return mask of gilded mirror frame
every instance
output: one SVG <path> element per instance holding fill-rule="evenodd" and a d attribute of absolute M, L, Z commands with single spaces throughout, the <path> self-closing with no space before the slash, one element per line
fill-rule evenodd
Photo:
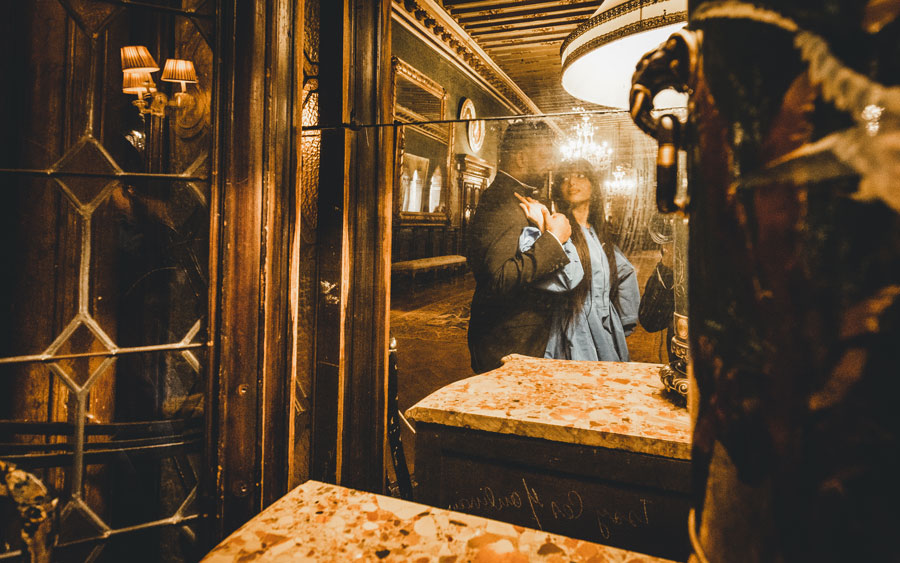
<path fill-rule="evenodd" d="M 447 92 L 441 85 L 398 57 L 392 57 L 392 103 L 394 123 L 398 124 L 398 141 L 395 153 L 394 196 L 393 204 L 395 223 L 403 226 L 422 225 L 449 224 L 451 219 L 450 201 L 449 194 L 452 184 L 453 125 L 449 123 L 434 123 L 434 121 L 446 119 L 446 110 L 448 98 Z M 421 159 L 436 160 L 443 169 L 443 174 L 440 200 L 443 210 L 434 212 L 422 211 L 404 211 L 402 207 L 404 194 L 402 183 L 403 164 L 407 143 L 407 128 L 425 138 L 444 145 L 439 154 L 421 155 L 407 155 Z M 422 90 L 423 95 L 434 97 L 437 104 L 439 117 L 424 115 L 398 103 L 398 83 L 402 79 Z"/>

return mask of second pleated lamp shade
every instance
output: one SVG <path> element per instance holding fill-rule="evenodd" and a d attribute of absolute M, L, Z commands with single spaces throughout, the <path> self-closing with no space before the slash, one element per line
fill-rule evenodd
<path fill-rule="evenodd" d="M 165 64 L 161 78 L 161 80 L 171 82 L 177 82 L 181 83 L 183 89 L 186 83 L 197 83 L 197 78 L 194 66 L 191 60 L 172 59 L 168 59 Z"/>
<path fill-rule="evenodd" d="M 139 95 L 156 92 L 156 88 L 149 72 L 131 71 L 124 72 L 123 87 L 123 92 L 127 94 L 135 94 Z"/>

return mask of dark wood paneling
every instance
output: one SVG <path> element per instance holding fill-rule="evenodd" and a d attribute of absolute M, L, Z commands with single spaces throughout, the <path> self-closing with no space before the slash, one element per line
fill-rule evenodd
<path fill-rule="evenodd" d="M 391 258 L 393 262 L 453 254 L 460 254 L 461 250 L 460 232 L 458 228 L 445 225 L 415 225 L 413 226 L 399 226 L 394 228 Z"/>
<path fill-rule="evenodd" d="M 295 78 L 295 60 L 300 61 L 300 56 L 292 52 L 291 36 L 295 22 L 293 10 L 303 6 L 291 1 L 279 0 L 272 4 L 268 20 L 266 62 L 268 77 L 265 98 L 265 127 L 264 222 L 263 246 L 265 250 L 263 269 L 265 283 L 264 304 L 266 315 L 262 364 L 264 378 L 259 406 L 263 429 L 260 445 L 261 475 L 261 509 L 278 499 L 287 491 L 288 415 L 290 391 L 293 375 L 290 371 L 289 352 L 291 341 L 290 319 L 289 315 L 291 227 L 296 209 L 294 176 L 292 165 L 293 146 L 300 141 L 293 133 L 293 85 Z"/>
<path fill-rule="evenodd" d="M 265 36 L 265 13 L 246 3 L 237 2 L 225 9 L 223 34 L 228 38 L 223 55 L 226 70 L 222 86 L 223 113 L 222 142 L 222 167 L 223 179 L 221 259 L 221 314 L 218 338 L 219 362 L 219 398 L 220 408 L 218 454 L 218 536 L 224 536 L 255 514 L 258 477 L 257 472 L 259 422 L 257 408 L 259 397 L 260 286 L 262 213 L 263 139 L 263 107 L 265 44 L 258 39 Z"/>
<path fill-rule="evenodd" d="M 387 297 L 389 289 L 389 262 L 386 258 L 390 253 L 394 133 L 393 127 L 354 131 L 351 142 L 351 156 L 348 174 L 350 180 L 348 237 L 353 254 L 350 258 L 350 285 L 347 320 L 346 369 L 341 483 L 347 486 L 381 493 L 385 484 L 383 459 L 386 425 L 386 376 L 388 345 L 387 328 Z M 352 37 L 351 66 L 355 71 L 351 76 L 348 105 L 352 117 L 362 123 L 384 123 L 390 121 L 394 111 L 388 95 L 391 90 L 391 33 L 390 0 L 354 3 L 349 19 L 355 31 Z"/>
<path fill-rule="evenodd" d="M 345 173 L 348 130 L 323 130 L 321 141 L 320 182 L 318 208 L 318 260 L 319 282 L 316 312 L 316 371 L 312 390 L 313 422 L 312 459 L 311 478 L 333 483 L 337 481 L 338 435 L 340 428 L 338 421 L 342 355 L 341 322 L 341 297 L 343 293 L 343 233 L 346 226 L 344 216 L 346 186 Z M 338 2 L 321 2 L 320 14 L 319 107 L 320 122 L 324 124 L 344 124 L 345 60 L 344 19 L 346 1 Z"/>

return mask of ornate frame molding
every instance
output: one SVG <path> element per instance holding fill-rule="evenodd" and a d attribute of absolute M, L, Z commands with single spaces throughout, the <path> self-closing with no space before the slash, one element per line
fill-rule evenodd
<path fill-rule="evenodd" d="M 458 67 L 471 76 L 489 93 L 504 105 L 516 113 L 542 113 L 538 107 L 468 34 L 445 10 L 432 0 L 393 0 L 393 18 L 419 33 L 423 39 L 428 40 Z"/>

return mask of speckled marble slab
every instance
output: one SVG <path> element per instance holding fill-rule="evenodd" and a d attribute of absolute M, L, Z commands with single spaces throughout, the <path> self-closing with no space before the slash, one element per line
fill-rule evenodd
<path fill-rule="evenodd" d="M 261 562 L 282 561 L 305 562 L 466 563 L 522 563 L 535 562 L 558 563 L 578 562 L 591 563 L 662 563 L 666 560 L 500 522 L 309 480 L 273 504 L 226 539 L 203 559 L 204 563 Z"/>
<path fill-rule="evenodd" d="M 658 375 L 660 364 L 643 363 L 587 362 L 542 359 L 512 354 L 504 359 L 504 365 L 493 371 L 453 383 L 431 394 L 406 411 L 406 416 L 414 421 L 530 437 L 589 446 L 597 446 L 690 460 L 690 422 L 687 410 L 676 406 L 664 396 L 664 389 Z"/>

